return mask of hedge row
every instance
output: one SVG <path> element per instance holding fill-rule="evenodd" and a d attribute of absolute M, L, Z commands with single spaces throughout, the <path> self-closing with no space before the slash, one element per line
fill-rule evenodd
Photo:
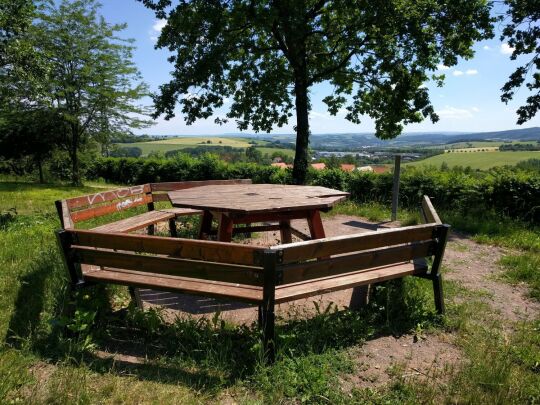
<path fill-rule="evenodd" d="M 467 214 L 483 213 L 487 210 L 540 225 L 540 177 L 538 173 L 508 168 L 502 168 L 479 172 L 463 170 L 441 170 L 432 168 L 408 168 L 402 172 L 400 187 L 400 205 L 407 207 L 417 207 L 420 203 L 422 195 L 428 195 L 434 199 L 437 208 L 454 210 Z M 127 158 L 104 158 L 96 160 L 89 169 L 88 178 L 101 178 L 110 182 L 124 184 L 137 184 L 151 182 L 197 180 L 250 178 L 256 183 L 290 183 L 292 172 L 273 167 L 246 163 L 228 164 L 211 155 L 207 155 L 197 158 L 181 155 L 176 158 L 159 160 Z M 392 173 L 380 174 L 354 172 L 350 173 L 339 170 L 326 170 L 320 171 L 310 170 L 307 183 L 349 191 L 353 200 L 360 202 L 376 201 L 385 204 L 391 204 L 392 182 Z"/>

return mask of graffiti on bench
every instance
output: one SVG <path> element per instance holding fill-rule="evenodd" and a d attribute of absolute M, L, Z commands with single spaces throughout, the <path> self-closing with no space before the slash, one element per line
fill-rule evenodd
<path fill-rule="evenodd" d="M 133 200 L 129 199 L 129 198 L 125 200 L 121 201 L 116 204 L 116 208 L 119 212 L 121 210 L 129 207 L 135 203 L 143 201 L 142 197 L 138 197 Z"/>
<path fill-rule="evenodd" d="M 144 191 L 144 185 L 139 185 L 137 186 L 129 187 L 111 191 L 108 191 L 87 196 L 89 206 L 96 203 L 109 201 L 117 199 L 121 199 L 135 194 L 142 194 Z M 142 200 L 142 198 L 138 198 L 131 202 L 128 206 L 134 203 Z M 129 199 L 125 201 L 130 201 Z"/>

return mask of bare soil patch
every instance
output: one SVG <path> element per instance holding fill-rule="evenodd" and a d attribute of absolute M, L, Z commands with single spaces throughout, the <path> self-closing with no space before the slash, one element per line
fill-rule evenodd
<path fill-rule="evenodd" d="M 498 247 L 479 244 L 458 233 L 453 232 L 445 253 L 444 265 L 446 270 L 444 277 L 448 280 L 452 280 L 458 282 L 466 288 L 483 293 L 482 298 L 497 312 L 506 320 L 517 321 L 533 318 L 540 312 L 540 304 L 528 298 L 526 285 L 511 285 L 499 279 L 504 271 L 498 263 L 501 257 L 512 252 Z"/>

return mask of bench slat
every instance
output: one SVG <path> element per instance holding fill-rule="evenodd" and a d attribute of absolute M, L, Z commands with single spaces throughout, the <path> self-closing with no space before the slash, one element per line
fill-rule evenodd
<path fill-rule="evenodd" d="M 162 211 L 148 211 L 148 212 L 117 221 L 92 228 L 93 231 L 104 232 L 129 232 L 147 227 L 149 225 L 176 217 L 174 214 Z"/>
<path fill-rule="evenodd" d="M 126 234 L 108 234 L 85 230 L 69 230 L 74 245 L 149 253 L 196 260 L 204 260 L 215 262 L 246 265 L 255 265 L 254 255 L 258 252 L 262 252 L 264 248 L 253 246 L 222 242 L 154 236 Z"/>
<path fill-rule="evenodd" d="M 136 195 L 149 193 L 151 192 L 151 188 L 149 184 L 143 184 L 129 187 L 125 187 L 113 190 L 109 190 L 101 192 L 68 199 L 65 200 L 68 208 L 70 209 L 90 206 L 104 203 L 110 201 L 122 199 Z"/>
<path fill-rule="evenodd" d="M 291 284 L 276 287 L 276 303 L 280 303 L 345 289 L 356 287 L 362 285 L 375 283 L 414 274 L 425 274 L 428 268 L 425 260 L 415 260 L 415 263 L 403 263 L 396 265 L 381 267 L 367 270 L 363 270 L 347 274 Z"/>
<path fill-rule="evenodd" d="M 281 284 L 285 284 L 346 273 L 359 270 L 373 268 L 430 256 L 432 252 L 435 242 L 431 240 L 407 244 L 364 251 L 360 253 L 334 257 L 322 260 L 287 265 L 279 267 L 283 272 L 283 280 Z"/>
<path fill-rule="evenodd" d="M 83 272 L 85 281 L 109 283 L 145 288 L 207 296 L 219 298 L 226 298 L 249 303 L 257 304 L 262 301 L 262 288 L 244 285 L 226 283 L 208 280 L 201 282 L 190 279 L 179 277 L 156 275 L 122 269 L 116 269 L 107 267 L 100 270 L 87 272 Z"/>
<path fill-rule="evenodd" d="M 347 253 L 362 250 L 366 250 L 385 246 L 389 246 L 418 241 L 432 239 L 435 228 L 438 226 L 434 224 L 425 224 L 393 229 L 387 229 L 371 232 L 340 236 L 294 243 L 285 245 L 278 245 L 271 248 L 271 249 L 283 251 L 283 263 L 291 263 L 314 258 Z"/>
<path fill-rule="evenodd" d="M 182 259 L 160 256 L 147 256 L 123 252 L 119 252 L 76 246 L 72 246 L 77 262 L 98 266 L 105 266 L 132 270 L 136 270 L 147 273 L 166 274 L 198 279 L 211 280 L 252 285 L 262 285 L 263 280 L 261 268 L 255 267 Z"/>
<path fill-rule="evenodd" d="M 204 211 L 194 209 L 186 208 L 168 208 L 164 209 L 160 209 L 159 211 L 165 212 L 173 214 L 178 217 L 178 216 L 197 215 L 202 215 Z"/>
<path fill-rule="evenodd" d="M 142 205 L 152 203 L 152 196 L 149 194 L 142 194 L 140 195 L 133 196 L 133 199 L 130 198 L 109 204 L 89 208 L 71 212 L 71 217 L 74 222 L 78 222 L 120 211 Z"/>

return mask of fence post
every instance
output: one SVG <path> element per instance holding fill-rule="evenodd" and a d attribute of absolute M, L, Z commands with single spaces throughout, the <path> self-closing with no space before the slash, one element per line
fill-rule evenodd
<path fill-rule="evenodd" d="M 391 220 L 394 221 L 397 219 L 398 202 L 399 192 L 400 171 L 401 155 L 397 154 L 395 155 L 394 170 L 393 184 L 392 195 L 392 211 Z"/>

